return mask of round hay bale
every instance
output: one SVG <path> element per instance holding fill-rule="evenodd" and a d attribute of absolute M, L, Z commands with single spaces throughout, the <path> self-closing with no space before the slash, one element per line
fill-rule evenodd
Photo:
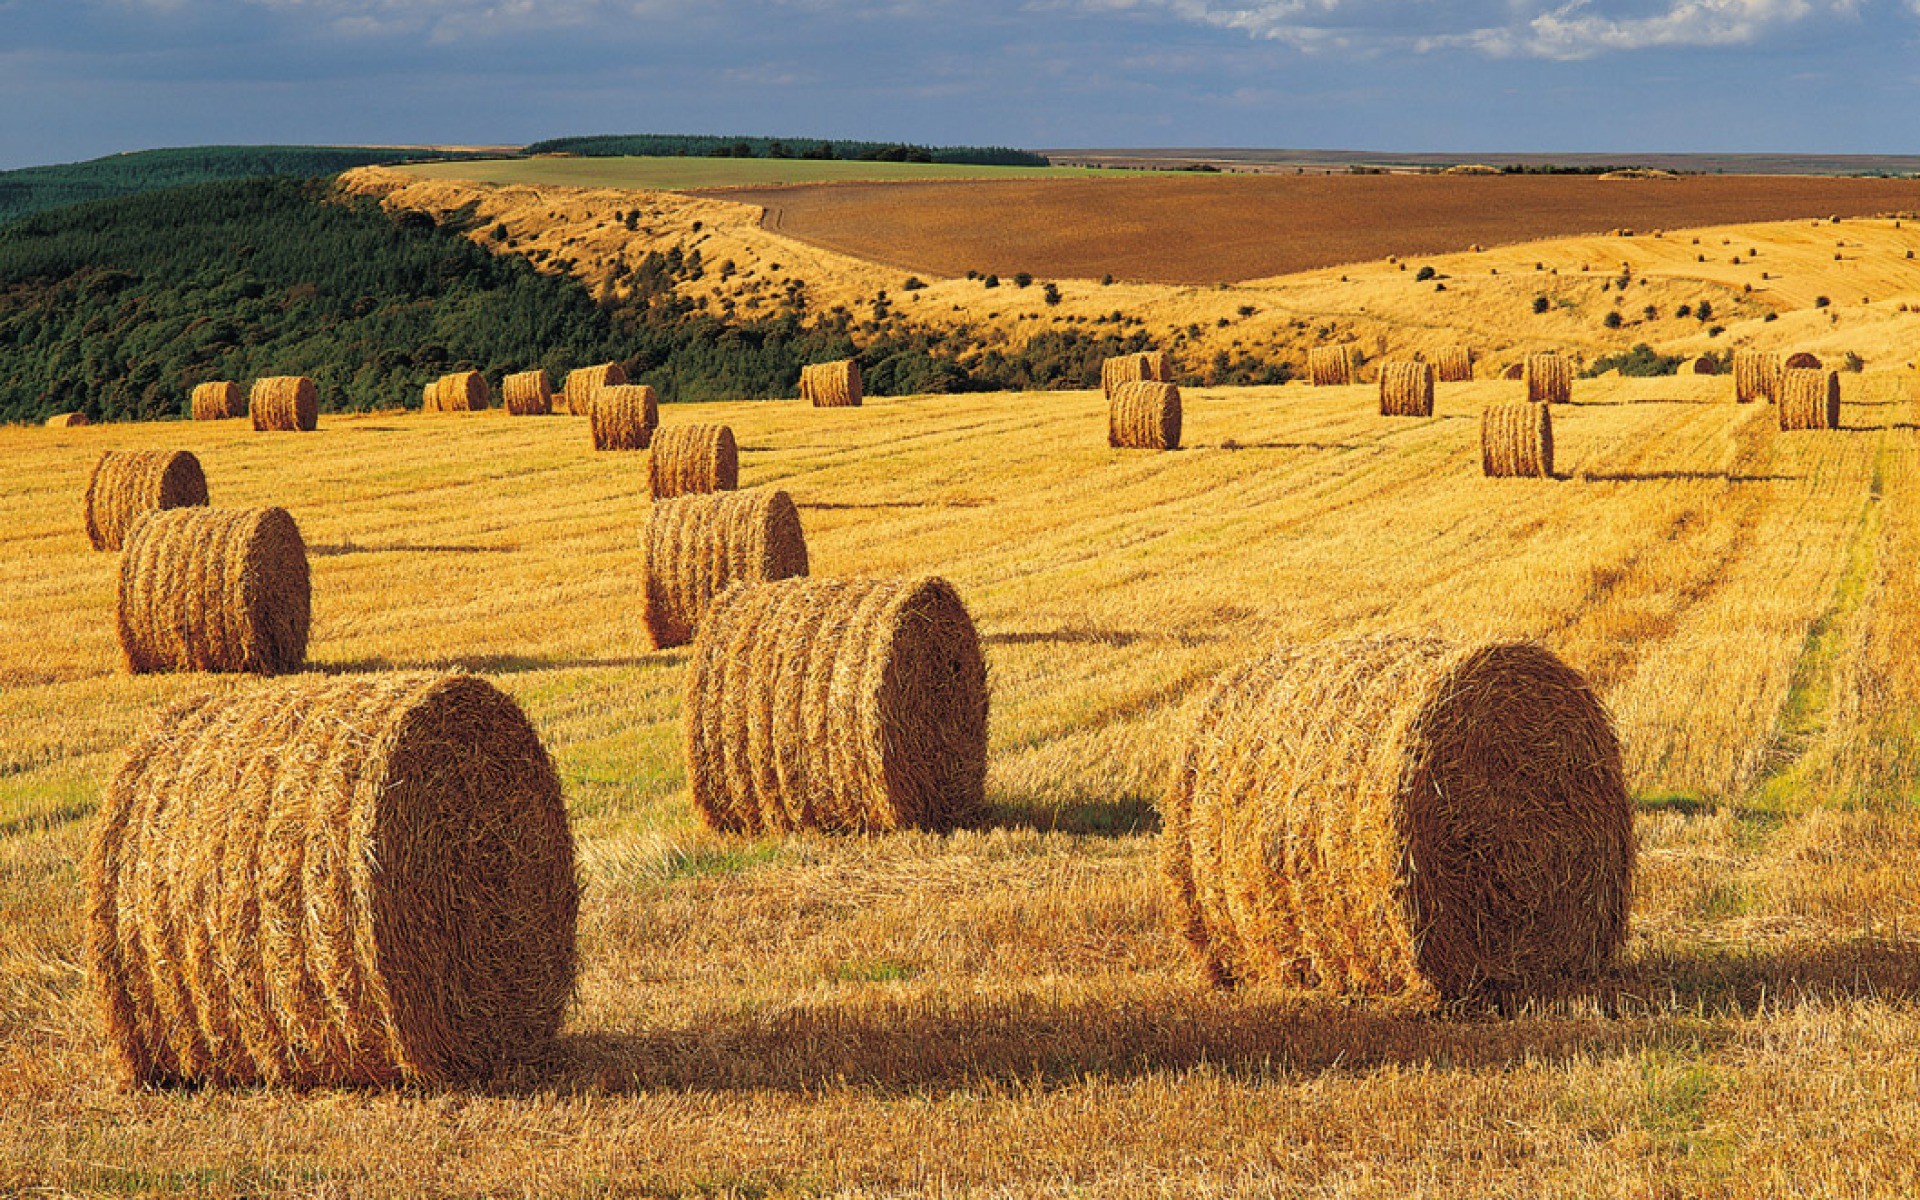
<path fill-rule="evenodd" d="M 800 398 L 815 407 L 846 407 L 861 406 L 863 399 L 863 385 L 862 376 L 857 360 L 847 360 L 803 366 L 800 382 Z"/>
<path fill-rule="evenodd" d="M 551 414 L 553 395 L 547 375 L 544 369 L 507 375 L 503 380 L 502 391 L 503 404 L 508 414 L 515 416 Z"/>
<path fill-rule="evenodd" d="M 1308 372 L 1312 386 L 1318 387 L 1351 385 L 1357 381 L 1358 361 L 1357 348 L 1350 344 L 1315 347 L 1309 351 Z"/>
<path fill-rule="evenodd" d="M 599 389 L 594 395 L 589 419 L 593 444 L 596 451 L 643 450 L 649 447 L 653 432 L 659 423 L 658 404 L 655 389 L 648 385 L 615 385 Z"/>
<path fill-rule="evenodd" d="M 716 829 L 758 832 L 810 829 L 850 832 L 951 828 L 972 816 L 983 803 L 988 709 L 986 668 L 972 620 L 954 589 L 941 578 L 910 580 L 792 580 L 731 589 L 708 612 L 689 660 L 684 706 L 688 779 L 693 802 L 705 821 Z"/>
<path fill-rule="evenodd" d="M 1779 428 L 1783 431 L 1833 430 L 1839 428 L 1841 395 L 1838 373 L 1831 370 L 1807 368 L 1789 368 L 1783 372 L 1778 409 Z"/>
<path fill-rule="evenodd" d="M 1798 369 L 1820 369 L 1823 364 L 1818 357 L 1808 352 L 1798 352 L 1789 356 L 1784 360 L 1783 369 L 1791 370 Z"/>
<path fill-rule="evenodd" d="M 291 1086 L 443 1085 L 484 1080 L 549 1044 L 576 983 L 578 886 L 562 787 L 539 738 L 515 702 L 485 681 L 465 674 L 386 674 L 362 677 L 306 677 L 204 696 L 167 709 L 131 746 L 105 794 L 88 861 L 87 959 L 119 1066 L 132 1085 Z"/>
<path fill-rule="evenodd" d="M 1488 477 L 1518 477 L 1551 478 L 1553 474 L 1553 440 L 1549 405 L 1528 402 L 1488 406 L 1483 410 L 1481 432 L 1483 474 Z"/>
<path fill-rule="evenodd" d="M 1524 378 L 1529 403 L 1562 404 L 1570 402 L 1573 377 L 1571 361 L 1555 353 L 1536 353 L 1528 355 L 1524 363 Z"/>
<path fill-rule="evenodd" d="M 200 463 L 192 453 L 183 451 L 144 450 L 104 452 L 89 477 L 84 499 L 85 529 L 94 550 L 120 550 L 131 525 L 141 516 L 152 511 L 208 505 L 208 488 Z"/>
<path fill-rule="evenodd" d="M 1102 387 L 1107 399 L 1111 401 L 1117 388 L 1126 383 L 1141 382 L 1154 382 L 1171 383 L 1173 379 L 1173 366 L 1170 354 L 1164 351 L 1152 351 L 1115 356 L 1102 360 Z"/>
<path fill-rule="evenodd" d="M 168 670 L 280 674 L 299 670 L 304 662 L 310 622 L 310 577 L 304 542 L 292 517 L 281 508 L 227 509 L 196 507 L 156 511 L 140 517 L 128 532 L 119 566 L 117 621 L 119 643 L 127 669 L 134 674 Z"/>
<path fill-rule="evenodd" d="M 1283 649 L 1223 674 L 1203 703 L 1172 774 L 1163 812 L 1162 864 L 1186 916 L 1186 932 L 1212 978 L 1221 985 L 1272 980 L 1331 992 L 1403 995 L 1428 1001 L 1526 995 L 1604 969 L 1626 937 L 1636 847 L 1617 735 L 1592 687 L 1552 653 L 1530 644 L 1458 645 L 1432 639 L 1370 638 Z"/>
<path fill-rule="evenodd" d="M 304 376 L 263 378 L 253 383 L 248 408 L 255 431 L 311 431 L 316 429 L 318 408 L 317 387 L 312 379 Z"/>
<path fill-rule="evenodd" d="M 44 422 L 46 428 L 72 428 L 85 427 L 91 424 L 90 418 L 83 412 L 76 411 L 53 415 Z"/>
<path fill-rule="evenodd" d="M 1518 362 L 1508 366 L 1501 374 L 1501 379 L 1509 381 L 1521 381 L 1524 377 L 1525 367 L 1524 362 Z"/>
<path fill-rule="evenodd" d="M 690 643 L 714 600 L 733 585 L 769 582 L 809 574 L 809 558 L 798 510 L 786 491 L 760 489 L 741 493 L 726 492 L 667 499 L 652 507 L 641 539 L 646 561 L 643 573 L 643 622 L 654 648 L 662 649 Z"/>
<path fill-rule="evenodd" d="M 1783 366 L 1780 354 L 1749 350 L 1735 350 L 1732 363 L 1736 402 L 1744 404 L 1759 401 L 1773 404 L 1776 400 Z"/>
<path fill-rule="evenodd" d="M 601 388 L 624 385 L 628 381 L 622 364 L 609 362 L 569 372 L 564 381 L 563 394 L 569 413 L 590 417 L 595 395 Z"/>
<path fill-rule="evenodd" d="M 1382 364 L 1379 375 L 1380 411 L 1382 416 L 1432 417 L 1433 413 L 1437 368 L 1429 362 L 1390 361 Z"/>
<path fill-rule="evenodd" d="M 1719 374 L 1719 363 L 1712 355 L 1702 355 L 1692 360 L 1690 367 L 1691 373 L 1697 376 L 1714 376 Z"/>
<path fill-rule="evenodd" d="M 230 381 L 212 381 L 199 384 L 192 391 L 190 401 L 190 416 L 195 421 L 230 419 L 247 415 L 248 408 L 246 394 L 238 383 Z"/>
<path fill-rule="evenodd" d="M 1183 421 L 1181 394 L 1176 384 L 1162 382 L 1135 381 L 1117 385 L 1109 402 L 1109 447 L 1174 451 L 1179 448 Z"/>
<path fill-rule="evenodd" d="M 739 469 L 737 443 L 730 428 L 724 425 L 700 424 L 668 426 L 657 429 L 652 436 L 649 461 L 649 486 L 653 499 L 661 500 L 686 495 L 737 490 Z"/>
<path fill-rule="evenodd" d="M 1473 355 L 1469 346 L 1446 346 L 1434 354 L 1430 360 L 1435 367 L 1437 383 L 1471 382 L 1474 377 Z"/>
<path fill-rule="evenodd" d="M 423 398 L 423 412 L 459 412 L 482 411 L 488 408 L 490 403 L 490 390 L 484 376 L 476 371 L 464 371 L 446 375 L 426 386 Z"/>

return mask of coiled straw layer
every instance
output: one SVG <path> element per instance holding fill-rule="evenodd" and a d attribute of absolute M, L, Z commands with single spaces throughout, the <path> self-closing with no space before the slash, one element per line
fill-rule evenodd
<path fill-rule="evenodd" d="M 555 1034 L 575 984 L 578 893 L 573 845 L 557 775 L 534 730 L 513 701 L 483 680 L 468 675 L 392 674 L 363 677 L 307 677 L 206 696 L 168 709 L 133 743 L 104 797 L 88 862 L 88 964 L 101 998 L 106 1033 L 129 1083 L 316 1086 L 440 1085 L 481 1079 L 543 1047 Z"/>
<path fill-rule="evenodd" d="M 1469 347 L 1456 345 L 1442 348 L 1429 359 L 1435 367 L 1437 381 L 1445 383 L 1474 381 L 1473 355 Z"/>
<path fill-rule="evenodd" d="M 683 707 L 689 787 L 697 810 L 713 828 L 754 832 L 806 829 L 846 832 L 952 828 L 983 804 L 988 706 L 986 671 L 974 625 L 956 591 L 942 579 L 912 580 L 790 580 L 729 590 L 708 613 L 690 659 Z"/>
<path fill-rule="evenodd" d="M 208 505 L 208 490 L 202 467 L 193 453 L 182 451 L 143 450 L 104 452 L 95 465 L 86 488 L 84 504 L 86 533 L 94 550 L 120 550 L 131 525 L 141 516 L 151 511 Z"/>
<path fill-rule="evenodd" d="M 249 409 L 253 428 L 257 431 L 313 431 L 317 426 L 317 388 L 311 377 L 272 377 L 256 380 L 251 390 Z"/>
<path fill-rule="evenodd" d="M 1186 933 L 1216 983 L 1276 981 L 1328 991 L 1453 999 L 1485 994 L 1521 995 L 1604 968 L 1626 936 L 1635 848 L 1631 814 L 1614 727 L 1589 684 L 1550 652 L 1528 644 L 1455 645 L 1427 639 L 1375 638 L 1282 649 L 1224 674 L 1205 699 L 1177 761 L 1163 806 L 1162 864 L 1185 915 Z"/>
<path fill-rule="evenodd" d="M 1124 384 L 1138 382 L 1173 383 L 1173 366 L 1170 354 L 1165 351 L 1150 351 L 1116 356 L 1105 359 L 1102 364 L 1102 386 L 1104 394 L 1111 401 L 1117 389 Z"/>
<path fill-rule="evenodd" d="M 509 415 L 517 416 L 534 415 L 547 415 L 551 413 L 553 396 L 548 378 L 544 369 L 507 375 L 502 381 L 502 404 Z"/>
<path fill-rule="evenodd" d="M 1483 472 L 1487 477 L 1528 477 L 1549 478 L 1553 476 L 1553 441 L 1550 409 L 1546 404 L 1519 403 L 1488 406 L 1482 413 L 1481 431 Z"/>
<path fill-rule="evenodd" d="M 1789 368 L 1784 371 L 1780 388 L 1778 411 L 1779 428 L 1784 431 L 1830 430 L 1839 428 L 1841 395 L 1838 375 L 1835 371 L 1810 368 Z"/>
<path fill-rule="evenodd" d="M 596 393 L 603 388 L 623 385 L 628 383 L 624 368 L 620 363 L 609 362 L 568 372 L 563 385 L 563 397 L 569 412 L 575 415 L 590 416 Z"/>
<path fill-rule="evenodd" d="M 652 507 L 641 539 L 646 558 L 643 576 L 643 622 L 655 649 L 690 643 L 715 599 L 735 584 L 754 584 L 808 575 L 808 553 L 798 511 L 788 494 L 771 488 L 745 492 L 687 496 L 661 501 Z"/>
<path fill-rule="evenodd" d="M 598 451 L 643 450 L 648 448 L 659 419 L 657 396 L 654 389 L 647 385 L 616 385 L 601 388 L 593 396 L 589 417 L 593 447 Z"/>
<path fill-rule="evenodd" d="M 1431 417 L 1433 413 L 1437 370 L 1433 364 L 1424 362 L 1390 361 L 1381 365 L 1379 376 L 1380 410 L 1381 416 Z"/>
<path fill-rule="evenodd" d="M 465 371 L 446 375 L 425 386 L 423 397 L 423 412 L 458 412 L 483 411 L 490 405 L 490 389 L 483 375 L 476 371 Z"/>
<path fill-rule="evenodd" d="M 310 622 L 310 576 L 304 544 L 294 519 L 281 508 L 223 509 L 196 507 L 152 512 L 137 519 L 127 536 L 119 570 L 117 628 L 125 666 L 133 673 L 173 670 L 277 674 L 298 671 L 304 662 Z"/>
<path fill-rule="evenodd" d="M 685 495 L 732 491 L 738 487 L 739 462 L 737 444 L 730 428 L 723 425 L 701 424 L 662 427 L 654 432 L 651 441 L 649 463 L 649 484 L 652 497 L 659 500 Z"/>
<path fill-rule="evenodd" d="M 75 411 L 57 414 L 46 419 L 44 425 L 48 428 L 72 428 L 85 427 L 91 424 L 91 419 L 83 412 Z"/>
<path fill-rule="evenodd" d="M 1735 350 L 1732 363 L 1736 402 L 1744 404 L 1759 401 L 1772 403 L 1776 401 L 1783 367 L 1780 355 L 1763 351 Z"/>
<path fill-rule="evenodd" d="M 1179 449 L 1182 430 L 1183 411 L 1179 388 L 1172 383 L 1135 381 L 1117 385 L 1109 401 L 1109 446 L 1119 448 L 1162 450 Z"/>
<path fill-rule="evenodd" d="M 1309 351 L 1308 372 L 1312 386 L 1318 387 L 1350 385 L 1358 381 L 1358 349 L 1349 343 L 1340 345 L 1315 347 Z"/>
<path fill-rule="evenodd" d="M 193 389 L 190 399 L 190 415 L 194 421 L 230 419 L 247 415 L 248 409 L 246 393 L 238 383 L 230 381 L 212 381 L 199 384 Z"/>
<path fill-rule="evenodd" d="M 1562 404 L 1570 402 L 1573 378 L 1572 362 L 1558 354 L 1548 353 L 1529 354 L 1525 361 L 1523 374 L 1529 402 L 1539 404 Z"/>
<path fill-rule="evenodd" d="M 815 407 L 848 407 L 861 406 L 863 399 L 863 380 L 857 360 L 847 360 L 803 366 L 800 380 L 800 398 Z"/>

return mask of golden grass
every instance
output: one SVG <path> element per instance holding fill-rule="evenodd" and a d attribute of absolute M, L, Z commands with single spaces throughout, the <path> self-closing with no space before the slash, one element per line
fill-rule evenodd
<path fill-rule="evenodd" d="M 1181 393 L 1177 385 L 1163 382 L 1131 381 L 1117 384 L 1111 391 L 1108 406 L 1108 445 L 1115 448 L 1175 450 L 1180 446 L 1182 423 Z"/>

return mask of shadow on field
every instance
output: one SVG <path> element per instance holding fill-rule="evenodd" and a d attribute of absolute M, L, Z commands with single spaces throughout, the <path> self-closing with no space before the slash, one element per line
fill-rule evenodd
<path fill-rule="evenodd" d="M 1782 948 L 1730 949 L 1720 952 L 1654 955 L 1628 964 L 1583 993 L 1614 1016 L 1629 1017 L 1679 1012 L 1742 1017 L 1826 1002 L 1871 999 L 1896 1000 L 1920 995 L 1920 943 L 1864 937 L 1846 942 Z"/>
<path fill-rule="evenodd" d="M 981 635 L 981 642 L 993 645 L 1101 645 L 1119 648 L 1132 646 L 1144 642 L 1170 642 L 1183 646 L 1192 646 L 1217 643 L 1224 640 L 1224 635 L 1173 629 L 1150 631 L 1089 628 L 1044 631 L 1024 630 L 997 631 Z"/>
<path fill-rule="evenodd" d="M 796 502 L 796 508 L 826 511 L 883 511 L 987 507 L 993 502 L 985 499 L 962 499 L 956 500 L 905 501 L 893 502 L 858 502 L 814 501 Z"/>
<path fill-rule="evenodd" d="M 514 674 L 539 671 L 626 668 L 662 664 L 679 659 L 662 656 L 618 656 L 602 658 L 544 658 L 510 654 L 506 655 L 473 655 L 411 663 L 394 661 L 383 656 L 374 656 L 318 665 L 317 669 L 326 674 L 351 674 L 406 670 L 460 670 L 480 674 Z"/>
<path fill-rule="evenodd" d="M 1159 810 L 1153 799 L 1143 796 L 1131 796 L 1099 801 L 1075 801 L 1053 804 L 990 801 L 982 815 L 969 825 L 979 829 L 1023 829 L 1079 835 L 1122 837 L 1158 833 L 1161 827 Z"/>
<path fill-rule="evenodd" d="M 359 545 L 348 542 L 335 544 L 309 545 L 306 552 L 312 557 L 331 557 L 361 554 L 502 554 L 517 552 L 517 546 L 490 546 L 447 544 L 423 544 Z"/>
<path fill-rule="evenodd" d="M 1317 442 L 1307 441 L 1291 442 L 1277 441 L 1255 442 L 1245 442 L 1229 439 L 1219 444 L 1216 448 L 1231 451 L 1260 450 L 1313 450 L 1358 449 L 1367 444 L 1363 442 Z M 1196 446 L 1195 449 L 1208 448 Z"/>
<path fill-rule="evenodd" d="M 1588 482 L 1712 481 L 1742 484 L 1795 481 L 1803 477 L 1792 475 L 1768 474 L 1735 474 L 1723 471 L 1675 470 L 1659 470 L 1655 471 L 1631 472 L 1582 471 L 1572 477 Z"/>

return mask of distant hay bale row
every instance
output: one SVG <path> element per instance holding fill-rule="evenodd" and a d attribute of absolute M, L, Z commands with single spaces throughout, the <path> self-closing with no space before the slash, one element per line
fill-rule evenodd
<path fill-rule="evenodd" d="M 1434 353 L 1428 360 L 1434 365 L 1437 382 L 1448 383 L 1474 381 L 1473 355 L 1469 346 L 1447 346 Z"/>
<path fill-rule="evenodd" d="M 628 382 L 624 369 L 619 363 L 606 363 L 569 372 L 564 381 L 563 394 L 568 411 L 574 415 L 591 416 L 595 394 L 602 388 L 624 385 Z"/>
<path fill-rule="evenodd" d="M 553 395 L 547 375 L 544 369 L 507 375 L 503 380 L 502 387 L 503 405 L 508 414 L 513 416 L 548 415 L 552 412 Z"/>
<path fill-rule="evenodd" d="M 652 498 L 658 500 L 687 495 L 736 490 L 738 486 L 739 461 L 737 443 L 730 428 L 724 425 L 698 424 L 661 427 L 652 434 L 649 463 L 649 485 Z"/>
<path fill-rule="evenodd" d="M 1316 347 L 1309 350 L 1308 371 L 1312 386 L 1318 387 L 1351 385 L 1356 382 L 1359 364 L 1357 348 L 1350 344 Z"/>
<path fill-rule="evenodd" d="M 512 700 L 482 679 L 466 675 L 396 674 L 354 678 L 306 677 L 204 696 L 166 709 L 132 745 L 103 797 L 87 865 L 87 962 L 118 1066 L 130 1084 L 299 1087 L 437 1085 L 483 1080 L 543 1049 L 553 1040 L 575 985 L 579 885 L 560 781 L 532 726 Z"/>
<path fill-rule="evenodd" d="M 310 577 L 304 542 L 292 517 L 281 508 L 229 509 L 190 507 L 153 512 L 139 518 L 130 529 L 119 565 L 117 629 L 125 667 L 133 674 L 170 670 L 279 674 L 299 670 L 305 659 L 311 612 Z"/>
<path fill-rule="evenodd" d="M 1381 365 L 1379 376 L 1380 412 L 1382 416 L 1431 417 L 1433 413 L 1437 371 L 1434 364 L 1424 362 L 1390 361 Z"/>
<path fill-rule="evenodd" d="M 490 390 L 484 376 L 476 371 L 465 371 L 446 375 L 425 386 L 423 398 L 423 412 L 459 412 L 482 411 L 488 408 L 490 403 Z"/>
<path fill-rule="evenodd" d="M 318 402 L 317 387 L 312 379 L 304 376 L 262 378 L 252 385 L 249 403 L 252 426 L 256 431 L 313 431 L 317 426 Z"/>
<path fill-rule="evenodd" d="M 589 415 L 593 447 L 598 451 L 643 450 L 650 446 L 653 431 L 660 424 L 656 391 L 650 385 L 615 385 L 601 388 L 594 394 Z"/>
<path fill-rule="evenodd" d="M 1489 477 L 1523 477 L 1550 478 L 1553 474 L 1553 441 L 1549 406 L 1532 402 L 1489 406 L 1483 410 L 1481 430 L 1483 474 Z"/>
<path fill-rule="evenodd" d="M 208 505 L 208 488 L 200 463 L 193 454 L 183 451 L 142 450 L 105 452 L 99 459 L 90 475 L 84 498 L 85 529 L 94 550 L 119 550 L 136 519 L 152 511 Z"/>
<path fill-rule="evenodd" d="M 684 702 L 687 771 L 692 800 L 705 821 L 716 829 L 754 833 L 806 829 L 852 832 L 953 828 L 983 805 L 988 707 L 986 668 L 972 620 L 954 588 L 936 577 L 911 580 L 790 580 L 730 590 L 709 611 L 689 661 Z"/>
<path fill-rule="evenodd" d="M 1164 450 L 1177 450 L 1180 444 L 1183 416 L 1180 389 L 1172 383 L 1135 381 L 1118 384 L 1109 401 L 1109 446 L 1117 448 Z"/>
<path fill-rule="evenodd" d="M 643 572 L 643 623 L 656 650 L 683 645 L 692 641 L 713 601 L 729 588 L 808 575 L 808 552 L 797 507 L 785 491 L 761 488 L 749 492 L 686 496 L 662 501 L 651 508 L 642 537 L 645 560 Z"/>
<path fill-rule="evenodd" d="M 1218 984 L 1270 982 L 1331 992 L 1403 995 L 1431 1000 L 1531 993 L 1605 968 L 1627 934 L 1636 843 L 1617 736 L 1592 687 L 1550 652 L 1528 644 L 1457 645 L 1430 639 L 1372 638 L 1282 649 L 1225 673 L 1199 706 L 1163 801 L 1162 864 L 1185 915 L 1185 933 Z"/>
<path fill-rule="evenodd" d="M 1528 354 L 1524 364 L 1524 380 L 1526 384 L 1528 401 L 1537 404 L 1565 404 L 1571 401 L 1573 374 L 1571 361 L 1557 354 L 1549 353 Z"/>
<path fill-rule="evenodd" d="M 1786 431 L 1830 430 L 1839 428 L 1841 395 L 1838 375 L 1835 371 L 1812 368 L 1790 368 L 1783 371 L 1778 408 L 1779 429 Z"/>
<path fill-rule="evenodd" d="M 1732 363 L 1736 402 L 1742 404 L 1760 401 L 1771 403 L 1776 402 L 1783 365 L 1779 354 L 1749 350 L 1735 350 Z"/>
<path fill-rule="evenodd" d="M 861 406 L 863 401 L 863 384 L 862 375 L 857 361 L 852 359 L 835 362 L 814 364 L 803 367 L 800 380 L 800 398 L 815 407 L 850 407 Z"/>
<path fill-rule="evenodd" d="M 1125 384 L 1139 382 L 1172 383 L 1174 378 L 1171 355 L 1164 351 L 1151 351 L 1109 357 L 1103 361 L 1101 373 L 1102 390 L 1110 402 L 1117 389 Z"/>
<path fill-rule="evenodd" d="M 46 428 L 76 428 L 90 426 L 90 418 L 83 412 L 75 411 L 53 415 L 44 422 Z"/>
<path fill-rule="evenodd" d="M 212 381 L 199 384 L 193 389 L 190 399 L 190 418 L 197 421 L 232 419 L 247 416 L 248 408 L 245 390 L 236 381 Z"/>

